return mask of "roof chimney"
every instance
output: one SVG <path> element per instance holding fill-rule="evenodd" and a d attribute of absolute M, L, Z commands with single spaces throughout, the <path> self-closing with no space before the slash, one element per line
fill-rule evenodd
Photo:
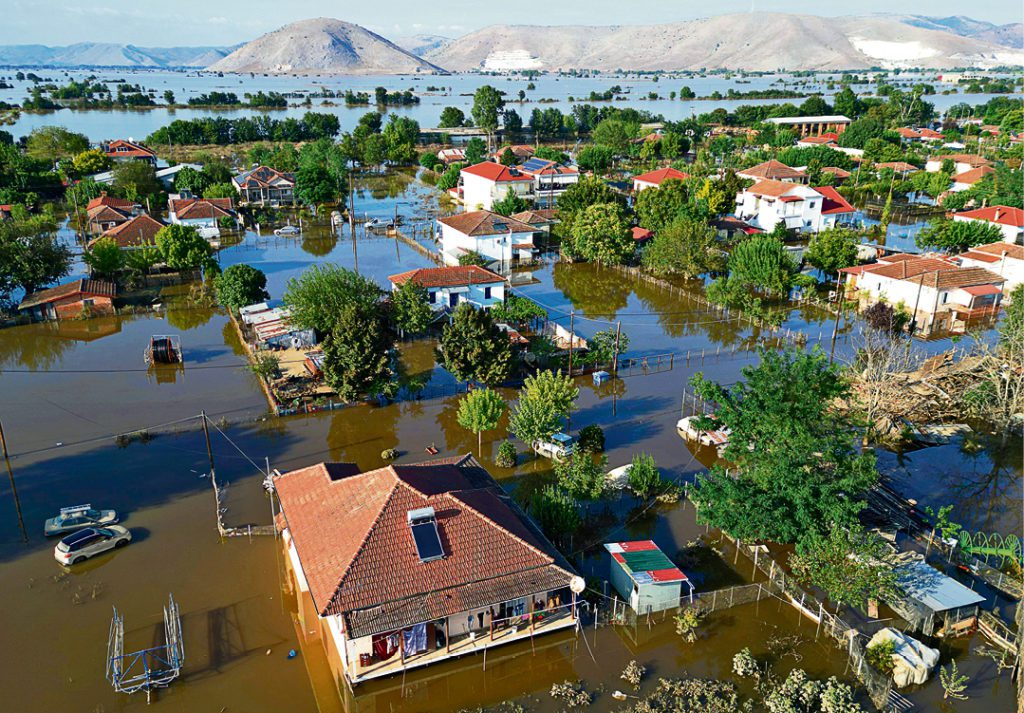
<path fill-rule="evenodd" d="M 1001 215 L 1001 211 L 999 206 L 995 207 L 994 221 L 998 221 Z"/>

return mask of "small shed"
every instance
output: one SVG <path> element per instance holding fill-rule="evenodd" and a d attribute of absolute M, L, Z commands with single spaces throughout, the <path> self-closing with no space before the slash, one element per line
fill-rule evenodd
<path fill-rule="evenodd" d="M 938 628 L 955 626 L 977 616 L 979 604 L 984 601 L 984 597 L 922 561 L 913 561 L 896 567 L 897 581 L 903 591 L 903 595 L 890 602 L 891 607 L 916 630 L 930 637 Z"/>
<path fill-rule="evenodd" d="M 645 614 L 678 607 L 684 592 L 692 600 L 694 588 L 687 576 L 650 540 L 608 543 L 604 545 L 610 556 L 610 578 L 613 586 L 638 614 Z"/>

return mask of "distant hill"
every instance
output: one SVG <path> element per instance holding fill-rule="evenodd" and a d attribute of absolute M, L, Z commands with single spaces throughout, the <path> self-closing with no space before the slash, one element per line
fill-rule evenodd
<path fill-rule="evenodd" d="M 441 68 L 414 55 L 388 40 L 358 25 L 328 18 L 318 18 L 292 23 L 245 44 L 231 54 L 208 67 L 209 71 L 309 74 L 325 73 L 348 74 L 400 74 L 420 72 L 444 72 Z"/>
<path fill-rule="evenodd" d="M 62 67 L 67 68 L 83 66 L 98 67 L 148 67 L 152 68 L 169 67 L 205 67 L 228 55 L 233 48 L 213 47 L 186 47 L 154 48 L 108 43 L 78 43 L 69 46 L 21 45 L 0 46 L 0 65 L 26 67 Z"/>
<path fill-rule="evenodd" d="M 927 29 L 947 31 L 959 35 L 1018 49 L 1024 48 L 1024 23 L 1014 23 L 999 25 L 962 16 L 953 16 L 942 18 L 919 16 L 906 16 L 902 21 L 907 24 Z"/>
<path fill-rule="evenodd" d="M 451 38 L 438 35 L 422 34 L 408 36 L 401 36 L 392 38 L 392 42 L 412 54 L 420 57 L 429 52 L 435 51 L 452 41 Z"/>
<path fill-rule="evenodd" d="M 426 59 L 454 71 L 481 69 L 570 69 L 574 68 L 654 70 L 741 69 L 757 71 L 793 70 L 867 69 L 874 66 L 940 68 L 1024 63 L 1024 54 L 1010 48 L 943 30 L 912 26 L 893 16 L 829 18 L 779 13 L 747 13 L 726 15 L 686 22 L 643 26 L 493 26 L 468 34 L 424 55 Z"/>

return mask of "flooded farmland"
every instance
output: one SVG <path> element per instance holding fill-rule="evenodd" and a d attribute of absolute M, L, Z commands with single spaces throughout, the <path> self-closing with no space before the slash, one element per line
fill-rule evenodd
<path fill-rule="evenodd" d="M 0 689 L 10 710 L 142 710 L 146 699 L 117 695 L 102 676 L 112 606 L 126 616 L 126 648 L 142 648 L 160 640 L 160 608 L 171 593 L 182 607 L 187 662 L 181 680 L 155 696 L 154 709 L 172 711 L 450 711 L 517 701 L 530 710 L 559 710 L 547 692 L 553 683 L 580 678 L 595 695 L 594 710 L 619 710 L 626 705 L 611 698 L 625 664 L 634 658 L 649 669 L 642 693 L 660 676 L 730 677 L 732 655 L 745 646 L 775 663 L 778 674 L 801 666 L 814 676 L 852 679 L 844 653 L 817 635 L 814 624 L 777 598 L 718 611 L 707 620 L 696 643 L 683 643 L 669 619 L 553 634 L 489 651 L 486 672 L 479 654 L 366 685 L 339 697 L 317 646 L 300 648 L 293 623 L 294 602 L 282 590 L 280 548 L 272 537 L 218 537 L 208 454 L 196 415 L 205 409 L 213 422 L 211 444 L 218 482 L 226 487 L 224 521 L 230 526 L 271 523 L 270 505 L 261 485 L 265 465 L 284 471 L 324 460 L 351 461 L 366 469 L 382 466 L 381 450 L 397 448 L 402 463 L 424 460 L 428 445 L 447 455 L 477 451 L 476 438 L 458 425 L 454 379 L 434 363 L 432 341 L 425 339 L 401 344 L 402 361 L 412 373 L 429 374 L 438 395 L 280 419 L 266 417 L 267 406 L 226 315 L 214 310 L 185 310 L 170 301 L 158 312 L 0 330 L 0 414 L 11 455 L 7 477 L 0 479 L 0 574 L 4 592 L 0 630 L 16 652 L 0 671 Z M 621 323 L 631 342 L 625 357 L 674 354 L 670 370 L 634 369 L 599 387 L 583 376 L 572 428 L 599 423 L 606 431 L 609 467 L 624 465 L 639 451 L 652 454 L 668 480 L 687 483 L 712 463 L 713 453 L 689 447 L 676 433 L 683 387 L 695 372 L 729 384 L 757 359 L 758 329 L 708 310 L 701 302 L 635 279 L 625 272 L 547 261 L 519 280 L 516 290 L 548 308 L 553 318 L 587 336 Z M 969 526 L 1020 533 L 1021 460 L 1019 440 L 1001 450 L 986 442 L 975 453 L 956 444 L 903 454 L 880 454 L 880 467 L 920 503 L 937 507 L 962 496 L 963 481 L 979 481 L 969 497 Z M 309 227 L 301 238 L 250 235 L 220 253 L 221 264 L 250 263 L 266 271 L 271 296 L 279 298 L 288 279 L 315 262 L 332 261 L 359 270 L 386 288 L 386 275 L 432 264 L 420 251 L 395 238 Z M 580 572 L 596 580 L 608 578 L 599 543 L 612 538 L 651 538 L 672 555 L 707 533 L 686 503 L 645 507 L 623 495 L 592 505 L 601 527 L 573 547 Z M 53 541 L 42 537 L 42 522 L 63 506 L 83 502 L 117 509 L 136 538 L 132 545 L 67 573 L 52 558 Z M 357 212 L 371 216 L 406 215 L 417 240 L 429 246 L 430 189 L 407 176 L 371 178 L 356 195 Z M 970 700 L 957 704 L 957 711 L 1010 710 L 1014 696 L 1008 675 L 984 656 L 963 656 L 960 670 L 971 677 Z M 481 460 L 508 491 L 521 498 L 553 477 L 550 462 L 522 453 L 514 470 L 492 466 L 504 425 L 484 435 Z M 180 333 L 187 361 L 183 370 L 157 373 L 144 368 L 142 350 L 152 334 Z M 783 325 L 829 347 L 833 316 L 810 305 L 790 310 Z M 753 580 L 752 564 L 724 547 L 714 588 Z M 935 681 L 907 694 L 922 710 L 937 709 L 942 690 Z M 843 322 L 836 354 L 848 353 L 854 325 Z M 981 645 L 978 637 L 951 642 L 958 652 Z M 146 436 L 116 441 L 115 435 L 142 430 Z"/>

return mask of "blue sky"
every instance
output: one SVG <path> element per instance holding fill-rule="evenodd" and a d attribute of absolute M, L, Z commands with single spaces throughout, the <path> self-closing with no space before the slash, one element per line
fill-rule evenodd
<path fill-rule="evenodd" d="M 850 3 L 827 3 L 805 0 L 721 0 L 712 7 L 703 3 L 668 0 L 517 0 L 510 2 L 482 2 L 478 0 L 440 0 L 432 4 L 418 0 L 385 0 L 381 2 L 347 2 L 308 0 L 298 3 L 267 0 L 93 0 L 81 4 L 63 0 L 5 0 L 0 25 L 0 44 L 38 44 L 60 45 L 83 41 L 125 43 L 146 46 L 228 45 L 243 42 L 295 20 L 320 16 L 333 17 L 361 24 L 386 37 L 417 34 L 437 34 L 454 37 L 490 24 L 645 24 L 692 19 L 706 15 L 755 10 L 830 15 L 850 15 L 893 12 L 892 0 L 860 0 Z M 1022 21 L 1024 13 L 1020 0 L 988 0 L 966 6 L 959 0 L 909 0 L 898 5 L 900 12 L 933 16 L 968 14 L 975 19 L 1001 23 Z"/>

